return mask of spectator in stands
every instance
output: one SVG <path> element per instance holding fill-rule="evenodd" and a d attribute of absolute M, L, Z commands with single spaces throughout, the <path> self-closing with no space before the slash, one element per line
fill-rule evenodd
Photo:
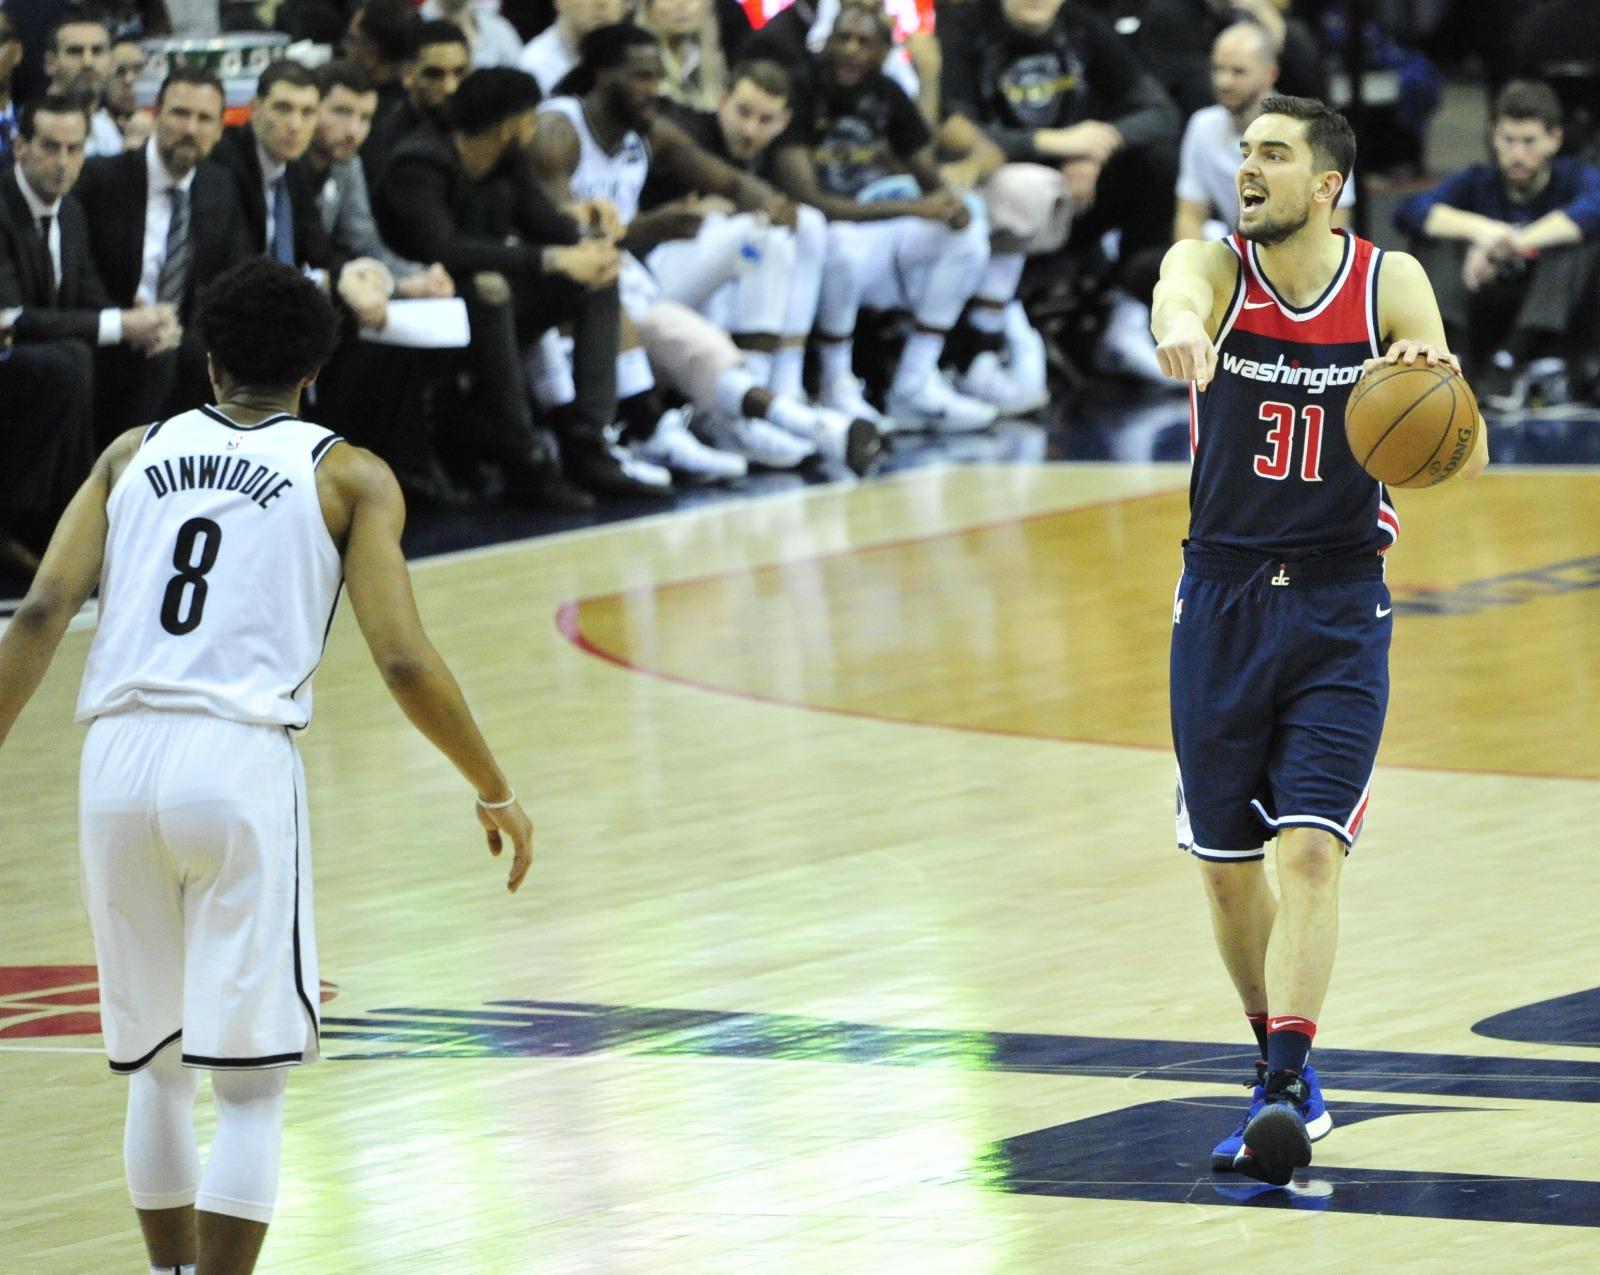
<path fill-rule="evenodd" d="M 135 99 L 135 82 L 146 58 L 138 40 L 130 36 L 121 36 L 114 41 L 111 51 L 111 68 L 105 91 L 105 107 L 122 134 L 124 149 L 135 149 L 143 145 L 150 135 L 154 123 L 150 113 L 138 109 Z"/>
<path fill-rule="evenodd" d="M 1562 109 L 1551 88 L 1536 81 L 1510 81 L 1494 101 L 1491 137 L 1494 162 L 1475 164 L 1446 178 L 1437 188 L 1406 200 L 1395 213 L 1396 227 L 1414 240 L 1436 290 L 1453 348 L 1463 350 L 1484 401 L 1503 411 L 1523 406 L 1531 388 L 1542 388 L 1547 398 L 1562 398 L 1563 360 L 1595 355 L 1600 251 L 1600 169 L 1558 154 L 1562 139 Z"/>
<path fill-rule="evenodd" d="M 1280 70 L 1278 92 L 1327 100 L 1329 81 L 1315 33 L 1302 19 L 1287 16 L 1288 0 L 1147 0 L 1138 6 L 1139 21 L 1132 39 L 1133 50 L 1141 62 L 1153 71 L 1186 116 L 1209 105 L 1207 61 L 1215 39 L 1222 29 L 1241 21 L 1254 22 L 1268 33 Z M 1118 9 L 1133 7 L 1123 3 Z"/>
<path fill-rule="evenodd" d="M 710 0 L 643 0 L 637 19 L 638 25 L 656 35 L 660 42 L 666 73 L 661 94 L 670 101 L 696 110 L 707 111 L 715 109 L 722 100 L 727 78 L 716 14 Z"/>
<path fill-rule="evenodd" d="M 203 162 L 221 137 L 225 89 L 212 71 L 180 63 L 162 83 L 157 100 L 153 136 L 141 148 L 88 161 L 74 192 L 87 212 L 89 244 L 94 264 L 114 304 L 124 307 L 170 305 L 182 322 L 191 317 L 199 285 L 252 253 L 242 208 L 227 172 Z M 126 428 L 205 403 L 210 395 L 204 351 L 187 329 L 179 348 L 154 360 L 122 347 L 101 350 L 96 361 L 96 434 L 102 448 Z"/>
<path fill-rule="evenodd" d="M 91 126 L 86 156 L 113 155 L 124 149 L 122 133 L 102 102 L 111 68 L 111 37 L 109 27 L 101 18 L 70 14 L 55 25 L 46 47 L 44 70 L 49 79 L 48 94 L 80 99 L 90 112 Z"/>
<path fill-rule="evenodd" d="M 622 21 L 629 8 L 627 0 L 555 0 L 555 22 L 527 43 L 518 62 L 519 67 L 534 77 L 543 96 L 548 97 L 554 93 L 557 85 L 579 62 L 579 43 L 585 35 L 596 29 Z"/>
<path fill-rule="evenodd" d="M 1001 0 L 999 14 L 979 3 L 957 6 L 942 27 L 944 139 L 948 145 L 975 127 L 999 148 L 1008 162 L 1047 165 L 1061 172 L 1073 215 L 1071 246 L 1092 252 L 1109 230 L 1119 233 L 1117 280 L 1121 286 L 1101 344 L 1101 366 L 1157 379 L 1161 377 L 1149 331 L 1148 293 L 1172 230 L 1179 116 L 1157 80 L 1137 63 L 1117 35 L 1094 14 L 1061 0 Z M 1004 299 L 997 270 L 980 287 L 979 296 L 991 302 Z"/>
<path fill-rule="evenodd" d="M 787 68 L 804 67 L 809 56 L 821 52 L 841 9 L 841 0 L 797 0 L 776 13 L 740 50 L 742 57 L 770 59 Z M 904 41 L 893 43 L 880 69 L 916 102 L 928 121 L 939 119 L 939 42 L 933 37 L 922 32 Z"/>
<path fill-rule="evenodd" d="M 1264 100 L 1276 91 L 1278 69 L 1269 32 L 1255 22 L 1240 22 L 1224 29 L 1218 36 L 1212 50 L 1211 79 L 1215 103 L 1197 111 L 1189 118 L 1180 149 L 1173 240 L 1206 238 L 1208 223 L 1221 223 L 1214 228 L 1228 234 L 1237 230 L 1239 214 L 1237 175 L 1240 164 L 1239 140 L 1246 126 L 1256 117 Z M 1336 226 L 1347 226 L 1354 199 L 1353 183 L 1344 183 L 1333 220 Z"/>
<path fill-rule="evenodd" d="M 377 118 L 381 119 L 404 95 L 402 68 L 414 51 L 417 32 L 422 20 L 409 0 L 369 0 L 352 13 L 345 34 L 344 54 L 362 65 L 372 80 L 378 94 Z"/>
<path fill-rule="evenodd" d="M 470 69 L 470 47 L 464 31 L 453 22 L 439 19 L 423 22 L 417 30 L 414 46 L 401 71 L 405 95 L 375 120 L 361 154 L 369 186 L 380 182 L 384 167 L 397 145 L 409 134 L 422 126 L 445 132 L 444 107 Z"/>
<path fill-rule="evenodd" d="M 88 113 L 77 98 L 48 95 L 22 109 L 12 171 L 0 175 L 0 313 L 7 316 L 14 347 L 6 361 L 6 427 L 0 434 L 0 522 L 6 535 L 37 551 L 92 461 L 93 347 L 123 344 L 153 357 L 174 348 L 180 334 L 176 314 L 170 303 L 119 309 L 106 292 L 90 256 L 85 214 L 71 191 L 81 173 L 88 134 Z"/>
<path fill-rule="evenodd" d="M 424 0 L 419 11 L 424 20 L 445 19 L 455 23 L 467 36 L 471 53 L 472 68 L 495 66 L 516 66 L 525 42 L 514 26 L 493 7 L 473 0 Z"/>
<path fill-rule="evenodd" d="M 14 22 L 4 9 L 0 7 L 0 169 L 10 163 L 17 124 L 17 104 L 13 95 L 13 82 L 16 69 L 22 59 L 24 50 Z"/>
<path fill-rule="evenodd" d="M 471 72 L 449 104 L 450 133 L 421 130 L 402 141 L 375 192 L 375 209 L 384 239 L 398 252 L 417 260 L 439 260 L 454 279 L 469 311 L 476 411 L 466 417 L 484 444 L 519 475 L 531 499 L 545 498 L 557 476 L 555 450 L 534 423 L 523 351 L 557 324 L 572 324 L 574 343 L 572 390 L 550 418 L 560 442 L 560 464 L 572 479 L 591 491 L 632 496 L 653 494 L 656 486 L 633 479 L 607 434 L 616 412 L 615 368 L 620 332 L 617 247 L 602 238 L 583 238 L 577 218 L 556 210 L 532 177 L 526 152 L 541 94 L 531 76 L 507 67 Z M 582 207 L 573 210 L 587 222 L 598 210 Z"/>

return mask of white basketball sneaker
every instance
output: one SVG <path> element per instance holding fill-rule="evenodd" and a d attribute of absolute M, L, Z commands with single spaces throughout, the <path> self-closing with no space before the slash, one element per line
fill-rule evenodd
<path fill-rule="evenodd" d="M 727 418 L 719 416 L 708 418 L 708 429 L 714 443 L 720 450 L 737 453 L 753 464 L 772 469 L 793 469 L 816 453 L 816 444 L 763 420 L 749 417 Z"/>
<path fill-rule="evenodd" d="M 745 456 L 709 446 L 694 436 L 687 425 L 693 413 L 687 406 L 667 410 L 660 419 L 652 436 L 635 445 L 636 454 L 646 460 L 688 480 L 706 483 L 734 481 L 747 475 L 748 465 Z"/>
<path fill-rule="evenodd" d="M 960 387 L 962 393 L 994 406 L 1000 416 L 1007 417 L 1024 415 L 1043 406 L 1048 400 L 1042 386 L 1037 392 L 1023 384 L 1010 367 L 1003 366 L 998 355 L 991 351 L 984 351 L 975 356 L 961 380 Z"/>
<path fill-rule="evenodd" d="M 881 432 L 890 429 L 890 424 L 865 396 L 863 382 L 852 376 L 841 376 L 822 386 L 817 402 L 822 407 L 842 413 L 848 417 L 866 420 Z"/>
<path fill-rule="evenodd" d="M 993 405 L 957 391 L 936 369 L 914 394 L 896 396 L 892 389 L 886 406 L 897 427 L 951 433 L 981 431 L 994 425 L 998 413 Z"/>

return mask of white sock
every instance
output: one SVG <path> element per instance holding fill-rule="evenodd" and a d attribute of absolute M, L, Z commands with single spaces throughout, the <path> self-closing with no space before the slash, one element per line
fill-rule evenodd
<path fill-rule="evenodd" d="M 818 423 L 813 410 L 791 399 L 775 397 L 766 414 L 769 421 L 783 429 L 807 440 L 815 442 L 818 436 Z"/>
<path fill-rule="evenodd" d="M 831 341 L 824 340 L 820 345 L 820 355 L 822 379 L 825 386 L 843 378 L 854 378 L 853 365 L 853 340 Z"/>
<path fill-rule="evenodd" d="M 913 395 L 921 389 L 935 370 L 944 342 L 943 334 L 915 330 L 907 339 L 889 392 L 896 397 Z"/>
<path fill-rule="evenodd" d="M 745 367 L 760 387 L 768 387 L 771 379 L 774 357 L 771 352 L 759 350 L 741 348 Z"/>
<path fill-rule="evenodd" d="M 654 388 L 655 382 L 647 354 L 641 346 L 622 351 L 616 358 L 616 395 L 619 401 L 628 399 Z"/>
<path fill-rule="evenodd" d="M 720 375 L 715 385 L 713 406 L 725 416 L 736 419 L 745 415 L 743 407 L 744 400 L 750 391 L 759 387 L 755 379 L 743 365 L 729 368 Z"/>
<path fill-rule="evenodd" d="M 803 379 L 804 345 L 781 345 L 775 354 L 768 388 L 775 394 L 799 400 L 804 396 Z"/>
<path fill-rule="evenodd" d="M 576 389 L 570 361 L 563 338 L 558 331 L 551 329 L 541 335 L 540 340 L 528 351 L 527 364 L 534 399 L 539 406 L 547 410 L 573 403 L 576 398 Z"/>
<path fill-rule="evenodd" d="M 968 321 L 974 329 L 982 333 L 997 334 L 1004 330 L 1005 314 L 1003 309 L 991 306 L 974 304 L 968 311 Z"/>
<path fill-rule="evenodd" d="M 196 1275 L 197 1269 L 196 1264 L 172 1264 L 174 1265 L 150 1266 L 151 1275 Z"/>

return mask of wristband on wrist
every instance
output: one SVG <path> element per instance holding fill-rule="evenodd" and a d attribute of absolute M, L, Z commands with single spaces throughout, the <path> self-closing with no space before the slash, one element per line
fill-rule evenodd
<path fill-rule="evenodd" d="M 509 797 L 502 801 L 492 802 L 484 801 L 481 797 L 477 799 L 476 805 L 486 810 L 498 810 L 508 808 L 517 803 L 517 797 L 514 790 Z"/>

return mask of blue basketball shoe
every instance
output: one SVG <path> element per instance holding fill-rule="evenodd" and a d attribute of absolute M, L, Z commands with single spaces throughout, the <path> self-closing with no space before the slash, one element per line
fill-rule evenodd
<path fill-rule="evenodd" d="M 1332 1125 L 1319 1093 L 1316 1098 L 1317 1113 L 1312 1109 L 1313 1089 L 1306 1076 L 1283 1071 L 1269 1073 L 1264 1081 L 1262 1106 L 1246 1123 L 1243 1133 L 1243 1144 L 1234 1161 L 1235 1171 L 1275 1186 L 1285 1186 L 1291 1181 L 1294 1170 L 1311 1164 L 1312 1126 L 1319 1116 L 1323 1135 Z"/>
<path fill-rule="evenodd" d="M 1245 1130 L 1260 1112 L 1266 1101 L 1265 1089 L 1266 1069 L 1264 1061 L 1256 1064 L 1257 1077 L 1248 1110 L 1238 1125 L 1213 1148 L 1211 1168 L 1213 1172 L 1237 1172 L 1236 1161 L 1245 1144 Z M 1332 1119 L 1326 1109 L 1315 1068 L 1308 1064 L 1302 1077 L 1310 1092 L 1303 1115 L 1310 1140 L 1314 1142 L 1321 1139 L 1332 1129 Z"/>

